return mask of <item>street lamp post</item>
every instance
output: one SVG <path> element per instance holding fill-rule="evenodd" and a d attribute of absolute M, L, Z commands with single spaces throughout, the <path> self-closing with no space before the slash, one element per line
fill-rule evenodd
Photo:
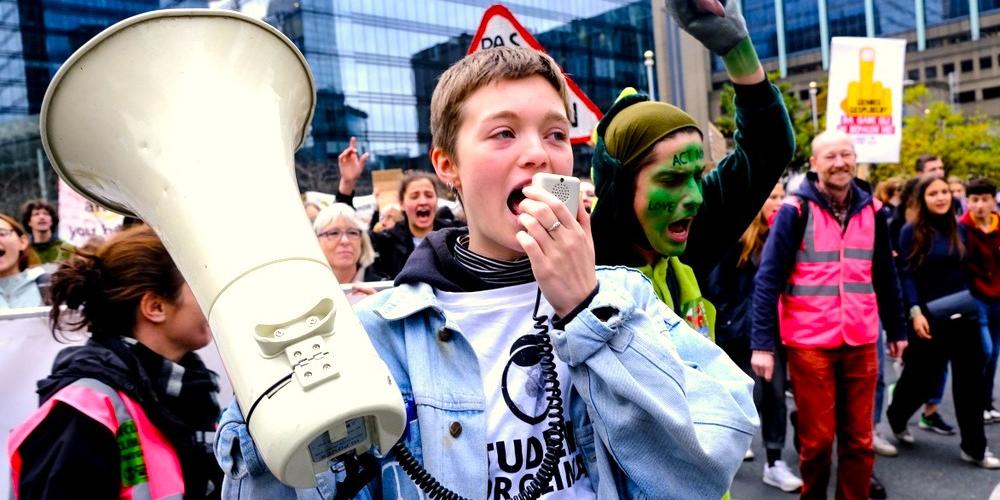
<path fill-rule="evenodd" d="M 817 100 L 817 83 L 814 81 L 809 81 L 809 92 L 811 107 L 812 119 L 812 123 L 814 132 L 818 132 Z"/>
<path fill-rule="evenodd" d="M 650 50 L 646 50 L 644 53 L 644 64 L 646 68 L 648 90 L 648 94 L 651 100 L 656 100 L 654 89 L 654 76 L 653 72 L 654 60 L 654 52 Z"/>

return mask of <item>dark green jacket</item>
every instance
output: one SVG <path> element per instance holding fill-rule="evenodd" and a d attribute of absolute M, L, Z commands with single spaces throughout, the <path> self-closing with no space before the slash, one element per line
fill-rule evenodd
<path fill-rule="evenodd" d="M 61 262 L 68 259 L 72 254 L 76 247 L 55 237 L 54 237 L 46 243 L 32 243 L 31 247 L 38 256 L 42 264 L 57 262 Z"/>
<path fill-rule="evenodd" d="M 703 203 L 693 222 L 685 251 L 681 256 L 681 261 L 692 267 L 699 282 L 707 284 L 707 277 L 729 249 L 736 244 L 778 182 L 793 156 L 796 146 L 793 128 L 780 91 L 767 81 L 754 85 L 735 85 L 735 149 L 723 158 L 703 180 Z"/>

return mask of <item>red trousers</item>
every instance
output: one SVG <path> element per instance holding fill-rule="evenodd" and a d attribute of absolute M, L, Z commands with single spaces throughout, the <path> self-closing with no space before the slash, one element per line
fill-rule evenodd
<path fill-rule="evenodd" d="M 793 386 L 798 415 L 798 435 L 800 443 L 800 470 L 804 484 L 801 493 L 801 499 L 825 499 L 830 476 L 833 446 L 836 438 L 838 459 L 836 495 L 837 500 L 863 500 L 868 498 L 870 477 L 874 467 L 874 454 L 872 446 L 872 418 L 877 372 L 876 343 L 859 346 L 844 346 L 832 349 L 804 348 L 789 347 L 787 351 L 788 369 Z"/>

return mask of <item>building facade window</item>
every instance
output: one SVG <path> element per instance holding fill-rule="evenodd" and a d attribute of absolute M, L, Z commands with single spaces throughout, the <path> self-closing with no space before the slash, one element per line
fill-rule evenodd
<path fill-rule="evenodd" d="M 775 16 L 775 0 L 744 0 L 741 5 L 747 24 L 750 28 L 752 41 L 760 59 L 764 60 L 778 57 L 777 34 Z"/>
<path fill-rule="evenodd" d="M 992 68 L 993 62 L 992 56 L 979 57 L 979 66 L 980 70 L 986 70 Z"/>
<path fill-rule="evenodd" d="M 983 99 L 986 100 L 990 100 L 1000 98 L 1000 86 L 996 86 L 992 87 L 989 87 L 982 89 Z"/>
<path fill-rule="evenodd" d="M 937 78 L 937 66 L 927 66 L 924 70 L 925 79 L 933 79 Z"/>
<path fill-rule="evenodd" d="M 915 29 L 914 3 L 913 0 L 881 0 L 873 2 L 874 11 L 875 31 L 876 35 L 888 35 L 908 31 Z"/>
<path fill-rule="evenodd" d="M 961 72 L 966 73 L 972 72 L 974 69 L 973 62 L 971 59 L 961 60 L 960 64 Z"/>

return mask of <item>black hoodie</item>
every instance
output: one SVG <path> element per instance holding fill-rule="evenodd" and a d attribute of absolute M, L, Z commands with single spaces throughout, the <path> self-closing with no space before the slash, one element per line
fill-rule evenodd
<path fill-rule="evenodd" d="M 468 233 L 468 227 L 457 227 L 434 231 L 428 234 L 423 243 L 416 248 L 409 256 L 395 280 L 395 285 L 422 283 L 426 283 L 438 290 L 449 292 L 468 292 L 485 290 L 492 287 L 457 262 L 453 250 L 459 237 Z"/>
<path fill-rule="evenodd" d="M 58 354 L 50 376 L 38 382 L 39 404 L 44 403 L 63 388 L 82 378 L 93 378 L 123 392 L 140 404 L 152 422 L 171 442 L 180 460 L 185 484 L 185 499 L 220 498 L 222 473 L 215 461 L 210 445 L 195 439 L 196 432 L 214 432 L 219 414 L 217 376 L 207 369 L 196 354 L 190 352 L 177 364 L 184 368 L 180 394 L 168 395 L 165 387 L 174 365 L 139 343 L 130 346 L 118 338 L 90 341 L 85 345 L 66 348 Z M 116 438 L 106 427 L 65 404 L 56 404 L 48 415 L 23 442 L 18 451 L 23 463 L 18 486 L 20 498 L 79 498 L 82 492 L 93 498 L 117 498 L 121 484 L 119 450 Z"/>

